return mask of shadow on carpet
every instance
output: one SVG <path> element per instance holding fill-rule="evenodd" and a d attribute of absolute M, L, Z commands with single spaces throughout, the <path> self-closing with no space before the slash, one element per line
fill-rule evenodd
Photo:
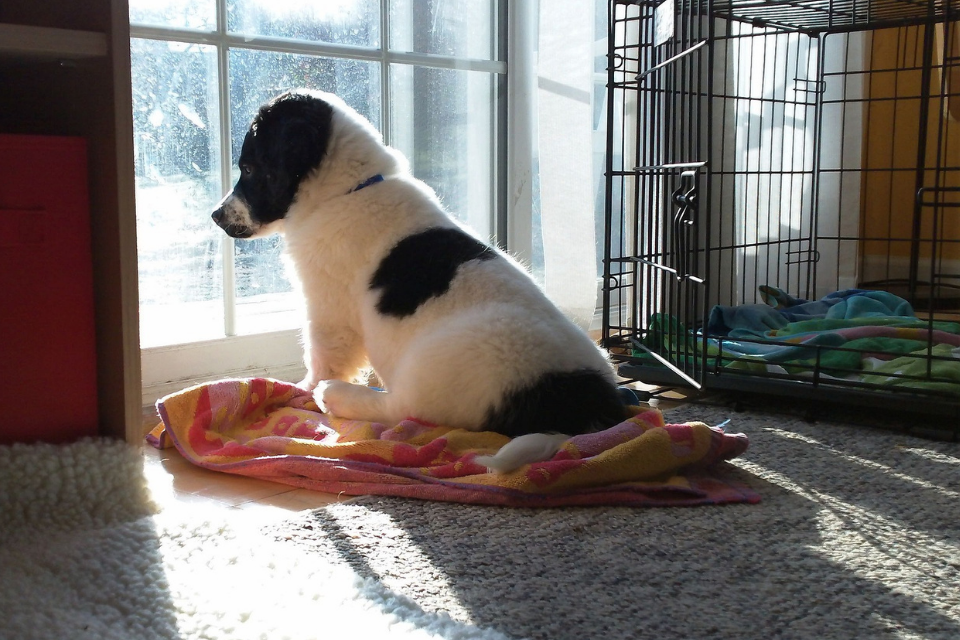
<path fill-rule="evenodd" d="M 688 407 L 669 414 L 671 420 L 701 420 L 714 424 L 733 417 L 731 428 L 747 433 L 752 447 L 724 471 L 758 491 L 764 500 L 758 505 L 636 509 L 622 507 L 529 509 L 458 505 L 393 498 L 364 498 L 310 512 L 269 531 L 312 558 L 323 557 L 408 598 L 428 612 L 444 612 L 455 620 L 497 630 L 510 637 L 557 640 L 569 638 L 958 638 L 960 630 L 960 446 L 869 429 L 829 424 L 812 424 L 771 414 L 732 414 L 716 408 Z"/>

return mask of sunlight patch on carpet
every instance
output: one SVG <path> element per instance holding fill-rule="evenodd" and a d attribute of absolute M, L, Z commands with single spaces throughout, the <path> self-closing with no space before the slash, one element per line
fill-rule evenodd
<path fill-rule="evenodd" d="M 891 477 L 912 483 L 922 488 L 932 490 L 952 498 L 960 498 L 960 492 L 951 490 L 941 486 L 897 471 L 890 466 L 855 455 L 848 454 L 834 447 L 825 444 L 816 439 L 780 429 L 770 428 L 768 432 L 783 438 L 796 440 L 816 446 L 822 450 L 835 455 L 845 460 L 850 461 L 862 466 L 881 471 Z"/>
<path fill-rule="evenodd" d="M 810 551 L 848 572 L 915 603 L 916 607 L 933 609 L 948 619 L 956 610 L 955 585 L 960 584 L 960 564 L 944 564 L 931 559 L 960 558 L 960 543 L 927 532 L 816 488 L 809 483 L 801 483 L 771 468 L 745 460 L 739 460 L 734 463 L 818 505 L 815 524 L 820 539 L 806 546 Z M 769 433 L 814 445 L 849 462 L 883 472 L 886 476 L 913 483 L 917 486 L 947 496 L 957 493 L 896 471 L 885 465 L 847 454 L 810 438 L 776 429 L 766 429 Z M 827 610 L 834 604 L 829 602 L 811 602 L 809 608 Z M 892 625 L 891 629 L 903 629 L 903 622 L 884 618 L 884 624 Z M 864 615 L 876 617 L 875 612 L 863 611 Z M 907 632 L 903 637 L 915 637 Z"/>
<path fill-rule="evenodd" d="M 455 619 L 467 623 L 472 623 L 471 614 L 455 596 L 455 592 L 445 572 L 436 565 L 402 527 L 397 524 L 389 514 L 374 511 L 369 513 L 367 526 L 377 532 L 384 545 L 389 545 L 392 557 L 385 557 L 374 554 L 365 554 L 362 548 L 353 548 L 352 552 L 363 559 L 362 561 L 384 586 L 399 593 L 407 593 L 426 577 L 436 590 L 448 594 L 445 603 L 445 612 Z M 412 573 L 389 578 L 391 566 L 396 563 L 397 558 L 420 568 L 420 572 L 416 574 Z M 336 510 L 330 510 L 333 520 L 345 522 Z M 350 534 L 348 533 L 340 538 L 349 544 Z M 340 530 L 349 532 L 349 524 Z"/>

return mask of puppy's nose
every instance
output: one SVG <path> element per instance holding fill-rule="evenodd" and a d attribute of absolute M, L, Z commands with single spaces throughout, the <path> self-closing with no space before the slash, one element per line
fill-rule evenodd
<path fill-rule="evenodd" d="M 217 224 L 220 225 L 222 221 L 224 216 L 224 212 L 222 206 L 213 212 L 212 217 L 213 221 Z"/>

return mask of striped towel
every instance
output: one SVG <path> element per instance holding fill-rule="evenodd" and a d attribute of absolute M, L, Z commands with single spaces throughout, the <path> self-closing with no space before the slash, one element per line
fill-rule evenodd
<path fill-rule="evenodd" d="M 624 422 L 601 432 L 571 437 L 551 460 L 527 465 L 507 474 L 490 473 L 473 458 L 495 452 L 510 439 L 493 432 L 473 432 L 406 420 L 393 425 L 339 419 L 321 413 L 311 394 L 289 383 L 262 378 L 221 380 L 193 387 L 160 399 L 157 405 L 162 422 L 147 435 L 147 442 L 160 449 L 175 446 L 186 459 L 203 468 L 269 480 L 329 493 L 355 495 L 386 495 L 466 503 L 535 507 L 574 505 L 666 506 L 758 502 L 760 497 L 750 488 L 724 478 L 722 462 L 743 453 L 748 445 L 747 437 L 701 423 L 667 424 L 658 409 L 628 407 Z"/>

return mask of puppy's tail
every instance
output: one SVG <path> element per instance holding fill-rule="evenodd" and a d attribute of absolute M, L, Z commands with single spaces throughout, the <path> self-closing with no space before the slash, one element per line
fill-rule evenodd
<path fill-rule="evenodd" d="M 569 437 L 563 434 L 532 433 L 516 437 L 504 446 L 494 455 L 477 456 L 474 461 L 496 473 L 508 473 L 526 464 L 547 460 L 553 457 Z"/>

